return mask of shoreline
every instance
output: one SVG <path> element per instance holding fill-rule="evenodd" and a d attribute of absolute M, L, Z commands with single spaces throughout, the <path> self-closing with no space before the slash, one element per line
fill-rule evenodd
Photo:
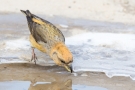
<path fill-rule="evenodd" d="M 127 77 L 119 77 L 117 76 L 112 78 L 108 78 L 104 73 L 88 72 L 80 72 L 72 74 L 71 74 L 64 69 L 64 68 L 56 66 L 43 66 L 31 64 L 1 64 L 0 67 L 0 75 L 1 75 L 0 79 L 1 83 L 3 81 L 30 81 L 30 82 L 34 80 L 34 82 L 57 82 L 61 81 L 60 82 L 70 79 L 72 80 L 72 85 L 81 85 L 96 86 L 105 88 L 109 90 L 121 90 L 119 89 L 126 90 L 134 90 L 135 86 L 135 81 L 134 81 Z M 77 74 L 77 76 L 73 76 L 76 74 Z"/>

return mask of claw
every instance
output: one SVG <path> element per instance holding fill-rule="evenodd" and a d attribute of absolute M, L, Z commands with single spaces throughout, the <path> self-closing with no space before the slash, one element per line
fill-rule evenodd
<path fill-rule="evenodd" d="M 32 56 L 31 61 L 35 60 L 34 61 L 36 66 L 36 60 L 38 60 L 34 51 L 34 48 L 32 48 Z"/>

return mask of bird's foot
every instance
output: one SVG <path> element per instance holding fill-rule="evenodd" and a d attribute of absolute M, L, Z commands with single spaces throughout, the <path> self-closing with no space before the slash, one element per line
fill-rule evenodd
<path fill-rule="evenodd" d="M 33 61 L 34 59 L 35 65 L 37 60 L 38 60 L 36 55 L 34 51 L 34 48 L 32 48 L 32 56 L 31 61 Z"/>

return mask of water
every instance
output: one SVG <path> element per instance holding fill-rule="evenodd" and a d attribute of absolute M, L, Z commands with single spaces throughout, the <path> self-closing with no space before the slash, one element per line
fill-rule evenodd
<path fill-rule="evenodd" d="M 31 85 L 31 82 L 29 81 L 7 81 L 3 82 L 0 82 L 0 90 L 61 90 L 59 89 L 64 90 L 108 90 L 105 88 L 94 86 L 80 85 L 73 85 L 71 84 L 70 86 L 66 86 L 65 84 L 65 87 L 63 83 L 63 87 L 61 83 L 61 86 L 59 83 L 55 83 L 55 84 L 52 82 L 53 83 L 49 82 L 35 82 L 38 84 Z"/>

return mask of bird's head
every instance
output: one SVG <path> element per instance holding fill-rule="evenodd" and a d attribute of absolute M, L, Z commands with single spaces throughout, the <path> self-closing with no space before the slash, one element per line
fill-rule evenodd
<path fill-rule="evenodd" d="M 65 45 L 64 43 L 57 43 L 56 45 L 52 47 L 50 54 L 51 57 L 57 65 L 65 67 L 68 71 L 72 72 L 72 70 L 70 66 L 70 65 L 73 61 L 73 57 L 71 52 L 70 51 Z"/>

